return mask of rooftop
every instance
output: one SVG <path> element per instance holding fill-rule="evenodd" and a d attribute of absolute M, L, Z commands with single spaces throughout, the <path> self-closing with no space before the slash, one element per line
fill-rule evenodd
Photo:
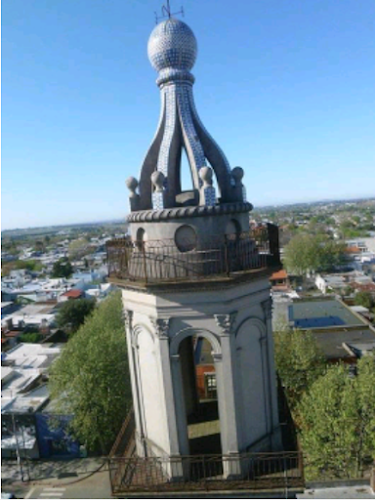
<path fill-rule="evenodd" d="M 69 298 L 73 298 L 73 299 L 81 297 L 83 295 L 83 291 L 81 290 L 72 289 L 62 294 L 62 296 L 64 296 Z"/>
<path fill-rule="evenodd" d="M 313 331 L 314 336 L 325 355 L 328 360 L 341 359 L 350 359 L 354 357 L 360 357 L 371 351 L 375 350 L 375 333 L 368 328 L 359 328 L 357 329 L 339 329 L 335 330 L 331 329 L 319 331 Z"/>
<path fill-rule="evenodd" d="M 271 281 L 276 280 L 280 280 L 289 278 L 288 277 L 288 275 L 285 269 L 280 269 L 282 270 L 276 272 L 271 275 L 270 279 Z"/>
<path fill-rule="evenodd" d="M 334 299 L 324 299 L 318 300 L 314 299 L 312 300 L 296 300 L 289 307 L 289 320 L 293 322 L 296 328 L 309 329 L 323 328 L 337 326 L 353 326 L 358 325 L 363 326 L 368 324 L 341 302 Z"/>
<path fill-rule="evenodd" d="M 2 361 L 4 364 L 13 368 L 32 369 L 44 370 L 50 366 L 52 362 L 61 352 L 61 347 L 56 345 L 50 346 L 43 344 L 20 343 L 12 349 L 6 352 L 6 354 Z"/>

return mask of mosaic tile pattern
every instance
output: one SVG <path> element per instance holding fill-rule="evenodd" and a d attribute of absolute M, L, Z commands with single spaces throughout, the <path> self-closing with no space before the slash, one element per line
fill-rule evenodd
<path fill-rule="evenodd" d="M 152 195 L 152 208 L 155 210 L 160 210 L 164 209 L 164 197 L 163 192 L 159 191 L 155 191 Z"/>
<path fill-rule="evenodd" d="M 204 152 L 192 119 L 192 116 L 190 104 L 190 95 L 192 91 L 191 85 L 187 84 L 181 84 L 178 86 L 177 99 L 178 111 L 183 135 L 185 148 L 189 159 L 190 167 L 192 171 L 195 187 L 197 189 L 201 188 L 202 183 L 199 177 L 199 169 L 206 165 L 206 161 Z"/>
<path fill-rule="evenodd" d="M 214 144 L 220 153 L 223 161 L 227 169 L 228 173 L 232 172 L 231 171 L 231 168 L 227 159 L 224 153 L 220 147 L 212 137 L 207 130 L 201 120 L 198 114 L 195 104 L 194 97 L 192 92 L 191 90 L 190 97 L 190 107 L 195 120 L 200 125 L 206 136 L 210 141 L 210 142 Z M 233 186 L 235 185 L 235 181 L 231 176 L 231 182 Z"/>
<path fill-rule="evenodd" d="M 246 188 L 245 186 L 242 186 L 242 201 L 245 202 L 247 201 L 247 197 Z"/>
<path fill-rule="evenodd" d="M 157 155 L 149 150 L 146 158 L 155 158 L 157 170 L 163 173 L 165 177 L 164 185 L 168 200 L 173 200 L 176 193 L 168 193 L 168 176 L 181 166 L 172 164 L 172 148 L 185 148 L 192 173 L 194 189 L 201 189 L 202 182 L 199 176 L 199 171 L 202 167 L 207 165 L 206 155 L 198 134 L 204 139 L 204 144 L 210 144 L 221 157 L 221 171 L 227 171 L 226 184 L 234 183 L 228 161 L 222 151 L 206 130 L 199 117 L 195 106 L 192 88 L 194 78 L 190 71 L 195 62 L 197 54 L 197 44 L 194 34 L 186 24 L 179 20 L 171 18 L 157 25 L 151 34 L 148 45 L 148 53 L 151 64 L 160 73 L 157 82 L 160 88 L 162 104 L 158 127 L 153 143 L 155 147 L 155 141 L 159 134 Z M 216 204 L 216 194 L 214 186 L 205 188 L 204 197 L 206 206 L 212 206 Z M 160 209 L 163 199 L 159 200 L 154 192 L 151 197 L 153 209 Z M 221 192 L 223 187 L 219 185 Z"/>
<path fill-rule="evenodd" d="M 176 130 L 176 122 L 177 118 L 176 105 L 176 96 L 177 88 L 173 85 L 162 88 L 162 94 L 164 94 L 165 106 L 165 123 L 163 140 L 160 147 L 157 166 L 157 170 L 161 171 L 167 180 L 168 174 L 168 169 L 170 153 L 173 137 Z"/>
<path fill-rule="evenodd" d="M 197 56 L 197 41 L 191 29 L 184 23 L 177 19 L 171 18 L 157 25 L 154 29 L 150 36 L 148 44 L 148 56 L 153 67 L 159 72 L 165 68 L 175 68 L 189 70 L 193 67 Z"/>
<path fill-rule="evenodd" d="M 214 187 L 212 186 L 206 186 L 208 187 L 204 188 L 204 195 L 205 205 L 208 206 L 214 206 L 216 203 L 216 192 Z"/>

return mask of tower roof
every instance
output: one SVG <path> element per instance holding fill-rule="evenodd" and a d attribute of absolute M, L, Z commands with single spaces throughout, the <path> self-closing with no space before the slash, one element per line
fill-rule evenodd
<path fill-rule="evenodd" d="M 197 55 L 197 42 L 194 34 L 190 27 L 182 21 L 171 16 L 168 11 L 169 18 L 161 22 L 153 29 L 148 42 L 148 54 L 151 64 L 159 74 L 156 82 L 161 92 L 161 112 L 156 134 L 143 162 L 139 181 L 134 178 L 128 179 L 127 184 L 130 190 L 131 207 L 132 213 L 144 210 L 161 210 L 165 208 L 177 208 L 183 206 L 206 206 L 213 207 L 218 204 L 246 202 L 245 191 L 242 183 L 243 171 L 239 166 L 231 169 L 225 154 L 204 127 L 195 106 L 192 87 L 195 80 L 190 71 L 194 65 Z M 182 191 L 181 174 L 181 158 L 185 151 L 190 168 L 192 183 L 191 190 Z M 139 194 L 135 193 L 139 185 Z"/>

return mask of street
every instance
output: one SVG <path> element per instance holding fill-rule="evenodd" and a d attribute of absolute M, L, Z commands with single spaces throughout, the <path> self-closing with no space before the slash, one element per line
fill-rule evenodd
<path fill-rule="evenodd" d="M 73 482 L 66 479 L 52 482 L 40 482 L 30 487 L 23 498 L 32 499 L 49 499 L 100 498 L 106 499 L 111 497 L 109 478 L 107 467 L 106 469 L 100 471 L 85 479 Z"/>

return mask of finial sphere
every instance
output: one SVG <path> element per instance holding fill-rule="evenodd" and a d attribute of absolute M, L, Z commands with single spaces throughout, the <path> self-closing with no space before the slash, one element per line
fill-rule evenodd
<path fill-rule="evenodd" d="M 236 182 L 237 183 L 241 182 L 243 177 L 244 177 L 244 171 L 241 167 L 237 166 L 232 169 L 232 175 Z"/>
<path fill-rule="evenodd" d="M 137 189 L 138 185 L 139 184 L 137 179 L 134 177 L 130 177 L 126 179 L 125 183 L 129 190 L 133 192 L 134 191 Z"/>
<path fill-rule="evenodd" d="M 170 18 L 162 22 L 155 27 L 150 36 L 148 44 L 148 55 L 151 63 L 155 70 L 159 72 L 166 68 L 172 68 L 186 70 L 191 70 L 195 62 L 197 55 L 197 42 L 193 32 L 185 23 L 180 20 L 174 18 Z"/>
<path fill-rule="evenodd" d="M 165 178 L 164 174 L 162 172 L 158 171 L 154 171 L 151 176 L 151 181 L 157 191 L 162 191 L 163 189 L 163 185 Z"/>
<path fill-rule="evenodd" d="M 212 185 L 213 172 L 211 167 L 205 166 L 199 170 L 199 175 L 201 179 L 205 184 Z"/>

